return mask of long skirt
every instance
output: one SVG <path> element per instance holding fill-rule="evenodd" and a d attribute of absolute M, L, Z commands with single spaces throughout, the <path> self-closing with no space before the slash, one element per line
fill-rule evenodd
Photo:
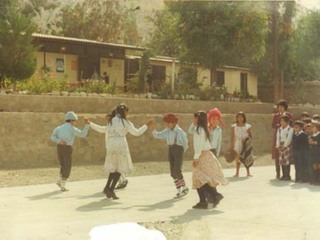
<path fill-rule="evenodd" d="M 219 185 L 227 185 L 228 183 L 227 179 L 224 176 L 221 165 L 218 160 L 211 151 L 207 150 L 208 151 L 202 151 L 202 152 L 199 158 L 199 163 L 197 167 L 193 168 L 192 180 L 193 184 L 193 189 L 196 189 L 201 187 L 206 184 L 210 184 L 208 186 L 215 187 Z"/>

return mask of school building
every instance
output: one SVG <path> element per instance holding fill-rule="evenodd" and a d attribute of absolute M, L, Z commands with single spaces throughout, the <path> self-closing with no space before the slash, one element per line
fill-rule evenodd
<path fill-rule="evenodd" d="M 36 74 L 40 74 L 44 70 L 48 71 L 53 77 L 59 79 L 66 78 L 71 82 L 90 79 L 94 80 L 98 79 L 105 71 L 109 75 L 110 83 L 123 88 L 130 79 L 137 74 L 140 66 L 140 57 L 145 48 L 141 47 L 122 44 L 115 44 L 83 39 L 73 38 L 33 33 L 34 44 L 41 46 L 36 53 L 37 65 L 37 70 Z M 258 92 L 257 76 L 250 69 L 237 67 L 226 66 L 221 68 L 217 69 L 215 77 L 209 69 L 205 69 L 198 67 L 193 68 L 197 75 L 198 82 L 202 83 L 202 88 L 209 86 L 224 86 L 231 95 L 235 90 L 256 97 Z M 170 57 L 158 57 L 149 59 L 152 67 L 152 77 L 163 82 L 171 83 L 171 79 L 178 80 L 180 75 L 184 73 L 179 70 L 183 68 L 178 61 Z"/>

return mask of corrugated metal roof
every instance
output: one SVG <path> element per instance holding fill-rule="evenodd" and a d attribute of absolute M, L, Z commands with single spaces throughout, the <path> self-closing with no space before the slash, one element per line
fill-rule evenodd
<path fill-rule="evenodd" d="M 71 37 L 67 37 L 51 35 L 37 33 L 33 33 L 32 36 L 36 39 L 45 39 L 61 41 L 69 42 L 86 44 L 91 45 L 96 45 L 109 47 L 126 48 L 124 49 L 138 50 L 142 51 L 146 49 L 146 48 L 136 46 L 121 44 L 108 43 L 92 40 L 76 38 Z"/>

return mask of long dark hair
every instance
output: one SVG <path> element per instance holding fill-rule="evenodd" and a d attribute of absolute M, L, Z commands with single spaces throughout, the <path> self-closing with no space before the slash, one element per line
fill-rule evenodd
<path fill-rule="evenodd" d="M 108 124 L 112 125 L 112 120 L 116 115 L 116 108 L 114 108 L 111 113 L 112 114 L 108 114 L 109 117 Z"/>
<path fill-rule="evenodd" d="M 116 108 L 116 115 L 121 118 L 122 123 L 124 126 L 124 121 L 122 120 L 127 120 L 126 118 L 126 114 L 129 110 L 128 106 L 126 104 L 123 103 L 119 104 Z"/>
<path fill-rule="evenodd" d="M 206 112 L 201 110 L 202 111 L 199 111 L 195 113 L 194 112 L 194 117 L 198 118 L 197 119 L 197 128 L 196 130 L 199 135 L 199 128 L 203 128 L 205 132 L 206 136 L 206 140 L 207 138 L 210 142 L 211 140 L 210 134 L 208 129 L 207 114 Z"/>

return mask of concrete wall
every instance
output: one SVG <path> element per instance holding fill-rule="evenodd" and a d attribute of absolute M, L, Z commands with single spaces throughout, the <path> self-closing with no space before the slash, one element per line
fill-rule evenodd
<path fill-rule="evenodd" d="M 187 131 L 193 117 L 192 113 L 200 109 L 208 110 L 214 107 L 220 108 L 224 114 L 223 119 L 226 126 L 223 130 L 223 152 L 229 147 L 230 125 L 235 121 L 235 113 L 243 109 L 247 114 L 248 122 L 253 125 L 254 139 L 254 153 L 258 155 L 269 153 L 271 149 L 271 140 L 272 132 L 271 125 L 273 104 L 222 102 L 188 101 L 158 100 L 149 100 L 122 98 L 67 97 L 12 95 L 0 95 L 0 119 L 1 123 L 0 134 L 0 168 L 16 168 L 57 166 L 56 145 L 49 139 L 54 128 L 63 123 L 65 111 L 74 110 L 79 116 L 78 128 L 83 128 L 82 116 L 86 116 L 93 122 L 103 125 L 105 113 L 111 112 L 112 108 L 122 102 L 129 104 L 129 118 L 137 127 L 142 125 L 146 119 L 151 117 L 155 119 L 157 129 L 161 130 L 165 127 L 161 119 L 164 113 L 169 111 L 176 112 L 180 118 L 180 126 Z M 154 138 L 149 131 L 141 137 L 128 136 L 128 142 L 134 162 L 153 161 L 167 161 L 167 147 L 165 141 Z M 105 144 L 104 135 L 90 130 L 88 138 L 76 138 L 74 146 L 74 164 L 103 164 L 105 155 Z M 297 107 L 290 110 L 296 115 L 307 109 L 312 115 L 319 109 Z M 189 135 L 189 148 L 184 159 L 192 159 L 193 153 L 192 136 Z"/>
<path fill-rule="evenodd" d="M 309 103 L 315 105 L 320 105 L 319 90 L 320 92 L 320 81 L 310 81 L 312 82 L 304 81 L 306 82 L 294 83 L 285 83 L 284 86 L 284 98 L 288 100 L 289 102 L 294 103 Z M 270 103 L 274 102 L 274 85 L 272 84 L 259 84 L 258 89 L 258 95 L 260 100 L 264 102 L 270 102 Z"/>
<path fill-rule="evenodd" d="M 1 112 L 0 119 L 2 125 L 0 129 L 0 168 L 28 168 L 57 166 L 56 146 L 50 139 L 52 131 L 55 127 L 63 123 L 64 113 L 37 113 L 15 112 Z M 159 140 L 154 138 L 149 130 L 148 132 L 139 137 L 128 135 L 128 141 L 132 156 L 134 162 L 155 161 L 167 161 L 167 146 L 164 140 Z M 88 137 L 84 138 L 76 138 L 74 145 L 73 160 L 75 165 L 94 164 L 99 164 L 103 165 L 105 154 L 105 144 L 104 135 L 90 130 Z M 254 152 L 259 155 L 265 153 L 270 152 L 271 146 L 271 131 L 270 124 L 272 115 L 264 114 L 248 114 L 248 122 L 253 125 L 254 137 Z M 161 120 L 163 114 L 132 114 L 128 117 L 137 127 L 141 126 L 147 118 L 154 117 L 156 122 L 156 127 L 159 131 L 165 127 Z M 229 145 L 230 125 L 234 120 L 234 114 L 226 114 L 223 119 L 227 127 L 223 129 L 223 150 L 227 149 Z M 81 114 L 77 126 L 82 129 L 83 124 L 81 116 L 86 116 L 93 122 L 100 124 L 104 124 L 104 114 Z M 180 120 L 180 125 L 186 132 L 193 118 L 193 114 L 179 114 Z M 189 134 L 189 148 L 184 159 L 192 159 L 193 153 L 192 136 Z"/>
<path fill-rule="evenodd" d="M 118 104 L 123 102 L 129 105 L 130 113 L 137 113 L 162 114 L 169 111 L 179 113 L 193 113 L 201 109 L 206 110 L 216 107 L 220 108 L 223 113 L 236 113 L 241 110 L 247 113 L 268 114 L 272 113 L 273 109 L 273 104 L 237 102 L 198 101 L 166 100 L 144 99 L 125 98 L 105 97 L 83 97 L 61 96 L 33 95 L 35 96 L 21 95 L 11 95 L 0 95 L 0 110 L 8 112 L 57 112 L 63 113 L 71 110 L 82 113 L 104 113 L 109 112 Z"/>
<path fill-rule="evenodd" d="M 101 58 L 100 61 L 100 76 L 104 75 L 103 74 L 103 72 L 107 72 L 109 76 L 110 82 L 110 84 L 114 84 L 117 86 L 123 87 L 124 85 L 124 70 L 125 72 L 124 65 L 124 60 L 118 59 L 105 58 Z"/>

